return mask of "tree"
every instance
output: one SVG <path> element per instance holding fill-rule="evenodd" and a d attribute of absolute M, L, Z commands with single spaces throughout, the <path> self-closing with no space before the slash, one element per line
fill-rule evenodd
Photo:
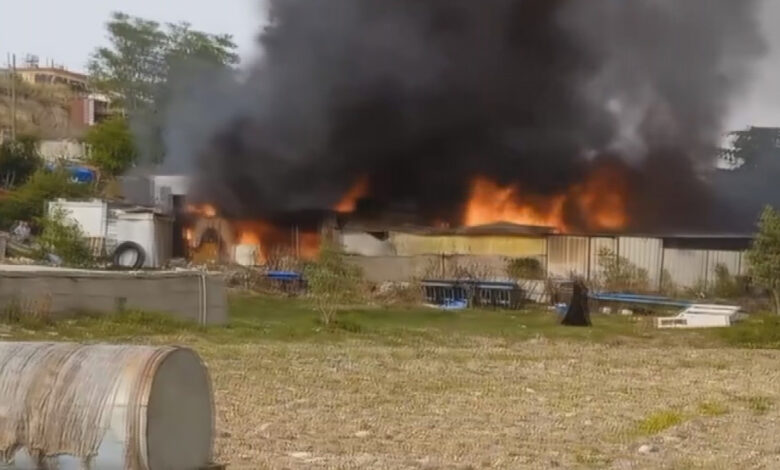
<path fill-rule="evenodd" d="M 164 153 L 161 128 L 164 118 L 161 112 L 168 100 L 170 78 L 175 71 L 190 62 L 221 67 L 238 64 L 239 58 L 235 52 L 236 46 L 230 35 L 215 35 L 191 29 L 189 23 L 165 24 L 166 25 L 116 12 L 107 24 L 110 47 L 97 48 L 89 61 L 89 70 L 94 85 L 105 92 L 120 96 L 119 101 L 132 118 L 143 124 L 150 156 L 157 160 L 161 160 Z"/>
<path fill-rule="evenodd" d="M 41 161 L 38 151 L 38 143 L 37 139 L 31 136 L 21 136 L 15 140 L 8 140 L 0 144 L 0 183 L 5 187 L 12 187 L 24 184 L 30 177 L 41 165 Z"/>
<path fill-rule="evenodd" d="M 755 284 L 766 289 L 771 293 L 774 304 L 775 313 L 780 314 L 780 215 L 774 208 L 767 206 L 763 211 L 759 219 L 758 232 L 751 248 L 747 253 L 751 276 Z"/>
<path fill-rule="evenodd" d="M 45 203 L 56 198 L 83 198 L 95 195 L 93 186 L 72 182 L 68 173 L 63 170 L 50 171 L 44 170 L 38 170 L 30 177 L 28 181 L 0 202 L 0 226 L 8 227 L 18 220 L 35 221 L 43 216 Z"/>
<path fill-rule="evenodd" d="M 324 246 L 321 251 L 317 261 L 306 267 L 305 276 L 310 294 L 314 300 L 316 309 L 319 313 L 321 321 L 326 326 L 330 326 L 335 320 L 339 310 L 346 304 L 353 302 L 360 297 L 362 285 L 362 277 L 359 267 L 349 264 L 338 250 L 330 246 Z"/>
<path fill-rule="evenodd" d="M 773 128 L 763 128 L 751 127 L 745 130 L 734 131 L 729 134 L 732 139 L 732 148 L 724 150 L 735 159 L 740 159 L 748 164 L 754 163 L 762 158 L 777 158 L 780 154 L 780 130 Z"/>
<path fill-rule="evenodd" d="M 87 133 L 85 140 L 90 147 L 90 162 L 99 168 L 104 173 L 116 176 L 124 172 L 135 162 L 137 155 L 137 150 L 129 127 L 125 117 L 114 117 L 91 127 Z"/>

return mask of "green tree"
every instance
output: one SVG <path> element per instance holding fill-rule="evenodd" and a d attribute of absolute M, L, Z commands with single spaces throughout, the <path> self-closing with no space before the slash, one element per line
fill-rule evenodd
<path fill-rule="evenodd" d="M 758 232 L 751 248 L 747 253 L 751 276 L 755 284 L 766 289 L 771 293 L 774 304 L 775 313 L 780 314 L 780 215 L 774 208 L 767 206 L 763 211 L 759 219 Z"/>
<path fill-rule="evenodd" d="M 94 186 L 82 184 L 72 182 L 68 173 L 63 170 L 50 171 L 38 170 L 32 175 L 28 181 L 0 202 L 0 226 L 8 227 L 18 220 L 35 221 L 43 216 L 45 203 L 56 198 L 86 198 L 94 195 Z"/>
<path fill-rule="evenodd" d="M 359 299 L 362 292 L 362 274 L 359 268 L 347 262 L 340 251 L 330 246 L 323 246 L 317 261 L 307 266 L 305 270 L 305 276 L 310 294 L 314 300 L 316 309 L 319 313 L 322 323 L 326 326 L 330 326 L 336 319 L 339 310 L 346 305 Z"/>
<path fill-rule="evenodd" d="M 24 184 L 30 177 L 41 165 L 41 161 L 38 151 L 38 143 L 37 139 L 31 136 L 22 136 L 14 140 L 7 140 L 0 144 L 0 183 L 6 187 L 12 187 Z"/>
<path fill-rule="evenodd" d="M 165 108 L 170 95 L 169 84 L 172 75 L 186 64 L 194 62 L 205 65 L 224 67 L 235 65 L 239 60 L 231 35 L 216 35 L 194 30 L 188 23 L 164 24 L 114 12 L 107 26 L 110 46 L 99 48 L 92 55 L 89 64 L 89 70 L 94 86 L 115 96 L 131 117 L 144 126 L 146 153 L 155 160 L 161 160 L 164 154 L 161 130 L 164 118 L 161 110 Z"/>
<path fill-rule="evenodd" d="M 91 127 L 87 133 L 85 140 L 90 147 L 90 162 L 99 168 L 104 173 L 115 176 L 121 174 L 133 164 L 137 157 L 137 150 L 129 127 L 125 117 L 115 117 Z"/>

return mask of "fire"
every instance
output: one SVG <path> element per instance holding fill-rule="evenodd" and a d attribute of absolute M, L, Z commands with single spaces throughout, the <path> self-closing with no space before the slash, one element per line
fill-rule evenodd
<path fill-rule="evenodd" d="M 254 245 L 258 247 L 258 264 L 266 264 L 276 255 L 307 259 L 312 259 L 316 257 L 320 248 L 320 237 L 318 232 L 302 232 L 293 227 L 280 227 L 260 220 L 256 221 L 239 221 L 233 223 L 237 236 L 237 244 Z"/>
<path fill-rule="evenodd" d="M 188 212 L 199 215 L 203 217 L 217 217 L 217 210 L 213 205 L 209 204 L 200 204 L 198 205 L 190 204 L 186 206 Z"/>
<path fill-rule="evenodd" d="M 518 202 L 522 199 L 521 192 L 514 186 L 502 187 L 487 179 L 480 177 L 473 182 L 471 197 L 467 205 L 465 216 L 465 225 L 470 226 L 481 225 L 500 221 L 533 226 L 548 226 L 564 229 L 563 214 L 564 196 L 555 196 L 546 201 L 535 201 L 543 204 L 536 204 L 532 202 Z"/>
<path fill-rule="evenodd" d="M 352 212 L 356 209 L 357 203 L 359 200 L 367 195 L 369 190 L 369 182 L 367 177 L 362 177 L 355 183 L 334 208 L 335 212 L 348 213 Z"/>
<path fill-rule="evenodd" d="M 625 176 L 615 168 L 604 166 L 593 172 L 583 185 L 578 195 L 579 206 L 586 219 L 589 228 L 599 229 L 616 230 L 624 228 L 628 222 L 626 207 L 626 202 L 628 191 Z"/>
<path fill-rule="evenodd" d="M 250 231 L 240 231 L 238 238 L 238 244 L 247 245 L 259 245 L 261 244 L 259 236 L 257 233 Z"/>
<path fill-rule="evenodd" d="M 549 196 L 541 196 L 523 192 L 518 186 L 501 186 L 490 180 L 482 177 L 476 177 L 472 184 L 471 194 L 464 213 L 464 223 L 468 226 L 480 225 L 498 222 L 509 222 L 523 225 L 552 227 L 561 232 L 567 232 L 574 228 L 586 228 L 592 230 L 618 230 L 625 227 L 628 221 L 625 204 L 627 193 L 624 175 L 616 168 L 608 166 L 600 166 L 594 170 L 584 182 L 573 186 L 563 192 Z M 569 222 L 574 213 L 575 219 Z"/>

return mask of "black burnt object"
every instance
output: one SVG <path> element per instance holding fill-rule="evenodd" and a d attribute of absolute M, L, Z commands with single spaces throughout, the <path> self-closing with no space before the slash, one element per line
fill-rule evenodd
<path fill-rule="evenodd" d="M 573 291 L 571 301 L 565 315 L 560 323 L 566 326 L 591 326 L 588 301 L 588 288 L 580 281 L 575 281 L 573 285 Z"/>

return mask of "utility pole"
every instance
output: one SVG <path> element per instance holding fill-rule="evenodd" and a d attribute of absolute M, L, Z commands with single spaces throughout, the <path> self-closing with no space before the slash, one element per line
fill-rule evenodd
<path fill-rule="evenodd" d="M 16 71 L 16 55 L 12 53 L 11 72 L 11 140 L 15 142 L 16 138 L 16 80 L 17 76 Z"/>

